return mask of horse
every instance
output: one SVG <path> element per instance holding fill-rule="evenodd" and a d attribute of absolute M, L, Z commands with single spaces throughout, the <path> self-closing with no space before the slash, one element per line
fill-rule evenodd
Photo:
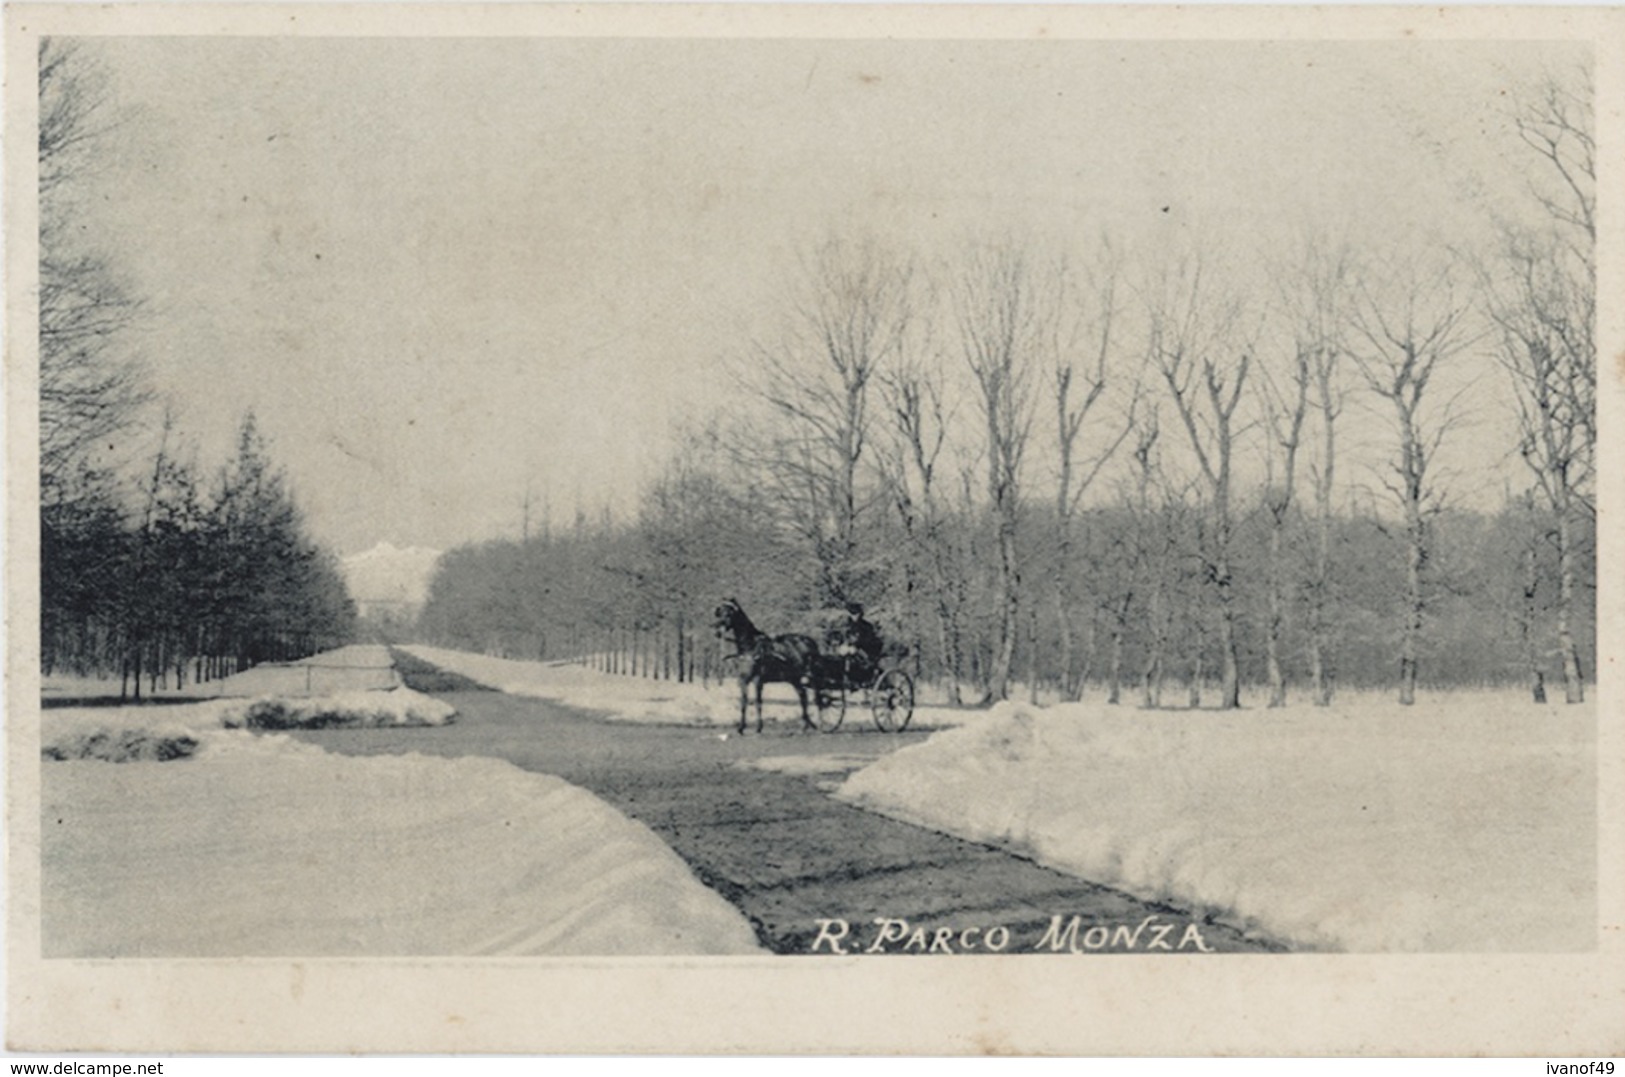
<path fill-rule="evenodd" d="M 763 730 L 762 696 L 765 683 L 789 683 L 797 692 L 804 729 L 816 729 L 808 711 L 808 697 L 819 661 L 819 650 L 816 642 L 808 636 L 793 634 L 771 636 L 758 629 L 743 611 L 736 599 L 724 599 L 714 612 L 716 633 L 719 639 L 730 639 L 737 650 L 733 657 L 744 659 L 738 677 L 740 692 L 740 718 L 738 730 L 742 736 L 745 732 L 750 687 L 754 686 L 758 734 Z"/>

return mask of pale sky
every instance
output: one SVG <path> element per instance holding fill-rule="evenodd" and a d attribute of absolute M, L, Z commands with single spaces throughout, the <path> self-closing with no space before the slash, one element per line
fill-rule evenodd
<path fill-rule="evenodd" d="M 1454 243 L 1479 239 L 1489 208 L 1517 192 L 1521 157 L 1506 132 L 1504 91 L 1576 55 L 1555 46 L 1484 43 L 1196 43 L 110 38 L 85 43 L 104 68 L 124 123 L 103 149 L 91 219 L 151 307 L 139 347 L 208 461 L 222 459 L 242 409 L 253 406 L 319 537 L 347 554 L 383 541 L 439 547 L 517 533 L 526 485 L 560 517 L 608 502 L 624 510 L 664 457 L 672 424 L 730 404 L 719 363 L 769 327 L 797 258 L 825 236 L 874 234 L 928 257 L 981 235 L 1077 236 L 1081 247 L 1103 227 L 1148 251 L 1195 228 L 1253 242 L 1311 226 L 1366 237 L 1436 235 Z"/>

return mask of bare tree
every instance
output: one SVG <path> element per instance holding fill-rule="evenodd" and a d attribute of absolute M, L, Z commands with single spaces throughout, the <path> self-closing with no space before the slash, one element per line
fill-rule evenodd
<path fill-rule="evenodd" d="M 1519 451 L 1538 488 L 1558 562 L 1557 643 L 1567 702 L 1576 704 L 1584 699 L 1583 675 L 1573 630 L 1577 585 L 1577 540 L 1582 516 L 1594 519 L 1594 456 L 1595 360 L 1590 338 L 1593 294 L 1570 286 L 1548 270 L 1552 263 L 1527 247 L 1510 249 L 1505 262 L 1515 273 L 1520 302 L 1492 307 L 1503 340 L 1500 353 L 1516 387 Z"/>
<path fill-rule="evenodd" d="M 859 536 L 861 519 L 880 499 L 878 483 L 865 484 L 863 472 L 872 436 L 871 392 L 879 373 L 900 354 L 912 315 L 910 270 L 873 244 L 830 241 L 804 265 L 790 324 L 780 342 L 756 346 L 742 378 L 747 388 L 767 404 L 775 420 L 768 432 L 757 431 L 751 451 L 766 470 L 793 525 L 808 545 L 817 564 L 816 599 L 827 603 L 848 600 L 860 589 Z"/>
<path fill-rule="evenodd" d="M 1539 556 L 1541 546 L 1546 536 L 1545 520 L 1537 509 L 1534 489 L 1525 489 L 1515 503 L 1510 497 L 1503 515 L 1513 520 L 1517 538 L 1517 554 L 1520 563 L 1518 601 L 1514 618 L 1518 630 L 1520 655 L 1524 663 L 1533 702 L 1543 704 L 1547 702 L 1544 670 L 1537 638 L 1537 625 L 1539 618 L 1540 573 Z"/>
<path fill-rule="evenodd" d="M 1332 567 L 1331 544 L 1334 521 L 1332 501 L 1335 481 L 1337 452 L 1336 424 L 1344 406 L 1344 390 L 1338 373 L 1342 350 L 1334 345 L 1314 350 L 1312 360 L 1321 435 L 1321 456 L 1313 468 L 1315 501 L 1315 540 L 1309 589 L 1308 636 L 1311 681 L 1316 705 L 1329 707 L 1334 694 L 1334 661 L 1331 653 L 1333 632 L 1329 615 L 1332 599 Z"/>
<path fill-rule="evenodd" d="M 54 195 L 60 187 L 81 175 L 87 166 L 87 152 L 109 129 L 110 106 L 106 83 L 73 43 L 53 38 L 42 38 L 38 52 L 39 113 L 39 185 L 42 195 Z"/>
<path fill-rule="evenodd" d="M 1336 455 L 1335 425 L 1343 405 L 1338 368 L 1342 353 L 1349 266 L 1347 251 L 1311 244 L 1298 263 L 1284 277 L 1281 293 L 1292 336 L 1284 380 L 1264 371 L 1264 411 L 1271 439 L 1266 458 L 1265 506 L 1270 527 L 1265 645 L 1271 707 L 1286 703 L 1286 687 L 1280 652 L 1289 573 L 1283 548 L 1296 493 L 1297 469 L 1311 409 L 1320 426 L 1319 459 L 1308 462 L 1314 489 L 1314 534 L 1308 582 L 1307 638 L 1312 694 L 1317 705 L 1329 705 L 1332 693 L 1329 660 L 1332 500 Z"/>
<path fill-rule="evenodd" d="M 891 422 L 883 465 L 907 545 L 904 561 L 905 589 L 911 599 L 922 586 L 930 591 L 928 599 L 950 704 L 960 704 L 960 679 L 963 669 L 963 630 L 964 580 L 957 574 L 941 487 L 942 456 L 951 419 L 951 408 L 945 401 L 942 370 L 927 366 L 921 356 L 930 352 L 923 350 L 900 361 L 883 379 L 883 394 Z M 918 674 L 921 649 L 917 638 L 913 650 Z"/>
<path fill-rule="evenodd" d="M 1033 374 L 1055 310 L 1054 276 L 1040 276 L 1026 255 L 1007 244 L 974 249 L 956 283 L 954 313 L 963 357 L 973 378 L 985 436 L 986 491 L 996 530 L 996 635 L 986 684 L 989 699 L 1006 699 L 1018 630 L 1020 585 L 1019 530 L 1023 465 L 1033 417 Z"/>
<path fill-rule="evenodd" d="M 1285 617 L 1288 567 L 1284 547 L 1295 496 L 1298 458 L 1308 409 L 1312 377 L 1311 352 L 1298 340 L 1288 356 L 1289 367 L 1280 381 L 1261 365 L 1262 403 L 1270 441 L 1265 456 L 1265 478 L 1263 501 L 1269 524 L 1266 578 L 1265 656 L 1270 708 L 1282 707 L 1286 702 L 1286 680 L 1281 653 Z"/>
<path fill-rule="evenodd" d="M 1181 624 L 1200 643 L 1200 608 L 1190 584 L 1197 583 L 1191 572 L 1195 515 L 1190 506 L 1196 480 L 1174 481 L 1161 466 L 1160 449 L 1162 436 L 1159 410 L 1154 402 L 1143 409 L 1136 423 L 1131 484 L 1125 494 L 1129 523 L 1127 544 L 1131 552 L 1131 586 L 1142 594 L 1144 651 L 1141 673 L 1142 703 L 1146 708 L 1161 708 L 1173 650 L 1178 646 Z M 1200 647 L 1193 647 L 1193 658 L 1200 663 Z"/>
<path fill-rule="evenodd" d="M 1059 636 L 1061 697 L 1068 701 L 1080 697 L 1083 683 L 1078 675 L 1073 576 L 1075 565 L 1075 523 L 1083 497 L 1132 430 L 1140 385 L 1136 376 L 1123 421 L 1105 434 L 1104 443 L 1090 456 L 1079 441 L 1089 415 L 1107 392 L 1115 348 L 1114 326 L 1118 312 L 1116 295 L 1119 265 L 1109 245 L 1103 244 L 1099 258 L 1085 270 L 1072 316 L 1054 323 L 1057 331 L 1065 336 L 1053 345 L 1054 361 L 1052 385 L 1055 408 L 1057 457 L 1055 578 L 1053 592 Z M 1121 654 L 1121 626 L 1126 624 L 1126 607 L 1119 618 L 1114 653 Z M 1116 701 L 1116 682 L 1114 677 L 1111 703 Z"/>
<path fill-rule="evenodd" d="M 1237 445 L 1246 428 L 1237 415 L 1252 363 L 1252 336 L 1245 330 L 1240 300 L 1217 292 L 1207 278 L 1201 259 L 1186 260 L 1165 276 L 1152 298 L 1148 354 L 1167 386 L 1198 463 L 1208 501 L 1201 543 L 1204 570 L 1218 607 L 1222 706 L 1229 710 L 1240 706 L 1236 597 L 1232 574 L 1233 516 L 1233 462 Z"/>
<path fill-rule="evenodd" d="M 1551 224 L 1544 230 L 1503 225 L 1499 273 L 1486 273 L 1490 313 L 1501 333 L 1500 355 L 1516 390 L 1520 455 L 1532 473 L 1541 497 L 1558 562 L 1557 645 L 1567 703 L 1584 701 L 1584 675 L 1574 634 L 1577 594 L 1577 534 L 1583 518 L 1594 520 L 1596 369 L 1595 346 L 1595 182 L 1590 85 L 1570 86 L 1554 78 L 1544 82 L 1513 118 L 1522 140 L 1542 157 L 1554 182 L 1533 189 Z M 1536 695 L 1543 695 L 1543 686 L 1535 681 Z"/>
<path fill-rule="evenodd" d="M 1449 263 L 1426 269 L 1413 261 L 1394 261 L 1369 272 L 1360 286 L 1351 323 L 1359 342 L 1351 355 L 1368 389 L 1389 404 L 1397 448 L 1381 484 L 1395 497 L 1402 514 L 1406 550 L 1400 658 L 1399 703 L 1414 704 L 1419 662 L 1419 648 L 1427 605 L 1433 520 L 1443 508 L 1445 492 L 1435 466 L 1439 446 L 1458 423 L 1461 389 L 1448 396 L 1442 406 L 1434 406 L 1438 396 L 1436 374 L 1477 339 L 1469 325 L 1470 304 L 1459 295 Z"/>
<path fill-rule="evenodd" d="M 113 466 L 126 463 L 123 434 L 137 424 L 150 397 L 143 374 L 127 349 L 140 305 L 117 275 L 113 263 L 96 245 L 84 211 L 85 178 L 95 163 L 93 149 L 109 128 L 111 110 L 105 81 L 86 55 L 57 39 L 44 39 L 39 50 L 39 357 L 40 541 L 42 657 L 48 669 L 60 656 L 87 668 L 128 659 L 127 555 L 132 544 L 126 529 L 128 493 Z"/>
<path fill-rule="evenodd" d="M 1534 196 L 1552 220 L 1587 240 L 1584 248 L 1576 250 L 1589 262 L 1590 244 L 1595 238 L 1595 149 L 1591 79 L 1588 72 L 1579 72 L 1567 78 L 1554 76 L 1544 79 L 1523 102 L 1513 118 L 1520 139 L 1549 165 L 1552 184 L 1532 184 Z"/>
<path fill-rule="evenodd" d="M 1166 652 L 1170 629 L 1168 610 L 1172 578 L 1171 563 L 1176 541 L 1167 525 L 1167 505 L 1153 502 L 1153 494 L 1159 487 L 1160 471 L 1157 453 L 1161 433 L 1158 410 L 1152 405 L 1137 426 L 1133 451 L 1135 487 L 1131 502 L 1130 533 L 1137 565 L 1145 570 L 1148 582 L 1146 608 L 1146 647 L 1142 673 L 1143 705 L 1148 708 L 1160 707 L 1166 668 Z"/>
<path fill-rule="evenodd" d="M 39 49 L 40 321 L 40 432 L 42 503 L 48 507 L 73 496 L 74 478 L 94 451 L 134 423 L 150 397 L 140 369 L 124 349 L 140 306 L 105 254 L 84 242 L 75 224 L 79 219 L 82 179 L 93 165 L 92 149 L 110 128 L 108 96 L 102 76 L 75 47 L 47 38 Z"/>

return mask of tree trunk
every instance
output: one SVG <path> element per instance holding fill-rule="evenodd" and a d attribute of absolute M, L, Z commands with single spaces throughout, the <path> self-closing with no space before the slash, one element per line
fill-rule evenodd
<path fill-rule="evenodd" d="M 944 656 L 948 704 L 959 707 L 963 702 L 961 685 L 964 669 L 964 651 L 963 640 L 958 619 L 952 610 L 942 606 L 939 611 L 941 619 L 942 645 L 944 649 Z"/>
<path fill-rule="evenodd" d="M 1319 511 L 1318 530 L 1314 575 L 1310 590 L 1310 604 L 1308 612 L 1308 646 L 1314 705 L 1323 707 L 1331 705 L 1333 693 L 1327 620 L 1330 580 L 1330 531 L 1331 523 L 1329 510 L 1323 498 Z"/>
<path fill-rule="evenodd" d="M 685 683 L 692 680 L 691 671 L 689 667 L 691 659 L 689 653 L 685 619 L 679 612 L 676 622 L 677 646 L 677 679 L 679 683 Z"/>
<path fill-rule="evenodd" d="M 1147 652 L 1143 669 L 1142 694 L 1143 703 L 1148 708 L 1160 708 L 1162 704 L 1162 693 L 1166 667 L 1165 659 L 1166 637 L 1167 633 L 1164 612 L 1166 600 L 1165 582 L 1159 581 L 1152 585 L 1147 604 Z"/>
<path fill-rule="evenodd" d="M 1066 584 L 1059 578 L 1053 594 L 1056 608 L 1060 657 L 1058 674 L 1060 695 L 1063 701 L 1074 701 L 1077 697 L 1075 693 L 1074 636 Z"/>
<path fill-rule="evenodd" d="M 1284 620 L 1284 598 L 1283 594 L 1285 569 L 1282 563 L 1281 550 L 1285 520 L 1278 514 L 1272 517 L 1269 552 L 1271 578 L 1269 582 L 1265 640 L 1267 674 L 1270 692 L 1268 706 L 1272 708 L 1284 707 L 1286 701 L 1286 685 L 1280 657 L 1281 638 Z"/>
<path fill-rule="evenodd" d="M 1036 609 L 1031 609 L 1028 614 L 1027 639 L 1027 663 L 1028 701 L 1033 706 L 1038 706 L 1039 684 L 1037 616 Z"/>
<path fill-rule="evenodd" d="M 1111 635 L 1111 649 L 1109 662 L 1107 703 L 1113 705 L 1120 704 L 1124 627 L 1121 620 L 1116 620 L 1113 625 Z"/>
<path fill-rule="evenodd" d="M 1399 704 L 1408 706 L 1414 704 L 1418 672 L 1418 648 L 1423 626 L 1424 604 L 1423 581 L 1422 577 L 1427 558 L 1426 537 L 1418 503 L 1413 500 L 1408 507 L 1410 548 L 1407 563 L 1406 589 L 1407 605 L 1401 640 Z"/>
<path fill-rule="evenodd" d="M 998 568 L 999 608 L 998 634 L 988 686 L 989 701 L 1007 700 L 1011 670 L 1018 628 L 1020 580 L 1016 546 L 1016 526 L 1013 517 L 1014 506 L 1004 506 L 999 527 L 999 564 Z"/>
<path fill-rule="evenodd" d="M 1313 701 L 1316 706 L 1329 706 L 1332 699 L 1331 683 L 1326 664 L 1326 656 L 1322 639 L 1318 631 L 1317 619 L 1312 611 L 1311 618 L 1311 634 L 1308 642 L 1311 680 L 1313 687 Z"/>
<path fill-rule="evenodd" d="M 1543 671 L 1536 643 L 1537 599 L 1539 582 L 1538 563 L 1538 531 L 1533 522 L 1533 505 L 1528 504 L 1529 522 L 1522 551 L 1523 579 L 1518 625 L 1521 650 L 1527 673 L 1533 701 L 1539 705 L 1547 702 Z"/>
<path fill-rule="evenodd" d="M 1069 701 L 1074 702 L 1081 701 L 1085 693 L 1088 680 L 1092 673 L 1092 664 L 1095 650 L 1096 626 L 1095 618 L 1091 615 L 1085 626 L 1084 636 L 1075 679 L 1075 689 Z"/>
<path fill-rule="evenodd" d="M 1221 706 L 1225 709 L 1236 709 L 1240 707 L 1238 644 L 1234 598 L 1227 552 L 1222 558 L 1218 578 L 1218 590 L 1220 610 L 1221 680 L 1222 695 Z"/>
<path fill-rule="evenodd" d="M 1557 515 L 1557 537 L 1559 568 L 1558 639 L 1564 679 L 1565 703 L 1576 704 L 1584 701 L 1583 673 L 1580 666 L 1578 652 L 1572 630 L 1571 616 L 1575 587 L 1575 576 L 1570 515 L 1566 503 Z"/>

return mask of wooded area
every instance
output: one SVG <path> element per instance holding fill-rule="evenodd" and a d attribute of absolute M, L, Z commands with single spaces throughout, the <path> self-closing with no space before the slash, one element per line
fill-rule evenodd
<path fill-rule="evenodd" d="M 455 550 L 443 559 L 419 628 L 442 645 L 534 658 L 590 657 L 610 670 L 680 678 L 711 676 L 721 656 L 708 622 L 718 600 L 735 596 L 768 631 L 803 630 L 820 609 L 858 600 L 949 698 L 1005 699 L 1014 691 L 1070 699 L 1097 684 L 1108 700 L 1164 705 L 1176 685 L 1190 704 L 1239 705 L 1244 685 L 1262 685 L 1275 706 L 1297 685 L 1324 705 L 1338 686 L 1391 688 L 1408 704 L 1419 687 L 1526 683 L 1537 700 L 1556 676 L 1569 702 L 1582 701 L 1594 654 L 1594 245 L 1590 89 L 1581 78 L 1534 87 L 1519 104 L 1514 127 L 1529 149 L 1531 191 L 1510 192 L 1492 243 L 1471 251 L 1437 238 L 1358 246 L 1321 235 L 1257 259 L 1201 246 L 1126 253 L 1110 243 L 971 242 L 954 258 L 927 260 L 870 240 L 835 239 L 809 254 L 785 286 L 777 333 L 736 348 L 733 398 L 719 417 L 695 426 L 631 519 L 579 517 L 563 530 Z M 1470 423 L 1497 454 L 1477 477 L 1441 462 Z M 1503 410 L 1471 413 L 1475 384 L 1494 379 Z"/>
<path fill-rule="evenodd" d="M 223 676 L 258 662 L 303 657 L 348 639 L 356 616 L 333 555 L 312 541 L 252 414 L 243 417 L 233 459 L 209 476 L 167 412 L 154 421 L 155 396 L 144 379 L 138 348 L 142 304 L 118 274 L 117 259 L 79 226 L 74 179 L 90 166 L 92 148 L 115 124 L 105 86 L 74 49 L 46 40 L 40 52 L 40 495 L 41 671 L 119 677 L 122 694 Z"/>
<path fill-rule="evenodd" d="M 710 632 L 716 596 L 734 596 L 768 630 L 817 632 L 825 599 L 815 586 L 822 568 L 803 546 L 768 524 L 771 507 L 762 496 L 695 475 L 651 494 L 637 523 L 587 522 L 525 542 L 501 541 L 460 548 L 443 556 L 418 633 L 442 645 L 529 660 L 585 657 L 610 672 L 674 679 L 722 678 L 727 650 Z M 1082 511 L 1073 521 L 1069 574 L 1059 574 L 1060 529 L 1051 509 L 1036 506 L 1021 518 L 1022 582 L 1015 598 L 1025 630 L 1013 649 L 1020 691 L 1052 700 L 1094 693 L 1108 700 L 1152 706 L 1218 704 L 1224 699 L 1217 600 L 1200 547 L 1200 519 L 1191 506 L 1159 501 L 1149 496 Z M 1282 548 L 1286 569 L 1280 622 L 1271 614 L 1271 514 L 1256 510 L 1238 522 L 1232 571 L 1239 683 L 1261 689 L 1249 704 L 1274 700 L 1268 646 L 1273 625 L 1282 695 L 1330 701 L 1334 688 L 1392 688 L 1399 683 L 1400 643 L 1408 609 L 1405 530 L 1376 516 L 1288 516 Z M 1431 517 L 1424 630 L 1417 642 L 1419 685 L 1435 688 L 1505 685 L 1561 673 L 1556 641 L 1558 570 L 1546 520 L 1519 501 L 1494 514 L 1444 510 Z M 911 646 L 910 669 L 973 702 L 991 695 L 1000 630 L 996 526 L 981 514 L 949 512 L 931 521 L 930 545 L 909 538 L 900 520 L 865 543 L 868 589 L 854 592 L 887 637 Z M 1582 654 L 1594 647 L 1589 527 L 1580 560 L 1584 591 L 1573 625 Z M 690 510 L 663 516 L 677 490 L 705 498 Z M 1062 608 L 1071 623 L 1071 648 L 1063 650 Z"/>

